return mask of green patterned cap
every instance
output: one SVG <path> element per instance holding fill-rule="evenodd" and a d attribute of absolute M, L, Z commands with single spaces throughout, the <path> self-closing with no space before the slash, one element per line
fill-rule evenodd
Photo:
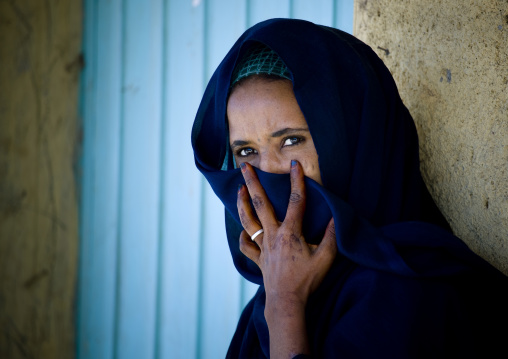
<path fill-rule="evenodd" d="M 260 75 L 258 74 L 272 75 L 291 80 L 291 73 L 277 53 L 272 50 L 263 44 L 259 43 L 259 44 L 252 46 L 238 63 L 233 72 L 231 86 L 232 86 L 242 79 L 252 75 Z"/>

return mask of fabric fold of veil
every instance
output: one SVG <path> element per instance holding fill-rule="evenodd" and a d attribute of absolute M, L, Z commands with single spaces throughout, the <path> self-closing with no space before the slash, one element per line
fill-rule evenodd
<path fill-rule="evenodd" d="M 497 272 L 470 251 L 459 239 L 452 235 L 445 221 L 429 195 L 421 176 L 416 129 L 410 114 L 402 102 L 390 72 L 370 47 L 345 32 L 299 20 L 273 19 L 258 24 L 246 31 L 237 41 L 212 76 L 198 110 L 192 132 L 192 142 L 196 164 L 225 206 L 228 241 L 236 269 L 247 279 L 262 285 L 262 277 L 258 267 L 239 251 L 238 240 L 241 229 L 236 204 L 237 185 L 244 182 L 240 170 L 234 168 L 228 144 L 226 108 L 232 73 L 237 62 L 249 47 L 260 42 L 277 52 L 291 72 L 295 96 L 308 124 L 318 155 L 323 187 L 306 177 L 307 204 L 303 231 L 308 242 L 319 243 L 330 217 L 335 219 L 339 257 L 320 290 L 313 298 L 334 313 L 340 305 L 330 298 L 341 285 L 345 272 L 356 266 L 388 275 L 406 278 L 447 278 L 477 271 Z M 233 339 L 233 347 L 240 342 L 254 351 L 260 349 L 267 355 L 267 335 L 263 328 L 261 301 L 253 301 L 247 307 L 240 325 L 244 325 L 242 337 Z M 289 175 L 271 174 L 257 170 L 258 176 L 281 221 L 285 217 L 290 192 Z M 254 343 L 246 339 L 253 330 L 258 334 Z M 317 333 L 329 324 L 317 321 Z"/>

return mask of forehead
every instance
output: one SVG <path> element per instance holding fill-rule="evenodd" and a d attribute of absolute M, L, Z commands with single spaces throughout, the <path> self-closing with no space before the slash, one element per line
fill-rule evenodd
<path fill-rule="evenodd" d="M 279 128 L 307 128 L 307 124 L 294 95 L 291 81 L 282 79 L 278 80 L 268 79 L 253 77 L 243 81 L 233 89 L 228 101 L 227 108 L 227 115 L 230 132 L 230 137 L 239 134 L 245 135 L 253 131 L 256 133 L 275 130 Z"/>

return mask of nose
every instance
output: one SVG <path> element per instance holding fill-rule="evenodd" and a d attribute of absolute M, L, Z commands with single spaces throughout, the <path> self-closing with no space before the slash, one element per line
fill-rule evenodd
<path fill-rule="evenodd" d="M 272 151 L 266 151 L 261 154 L 260 158 L 259 167 L 262 171 L 271 173 L 280 174 L 289 173 L 290 169 L 290 160 L 286 160 Z"/>

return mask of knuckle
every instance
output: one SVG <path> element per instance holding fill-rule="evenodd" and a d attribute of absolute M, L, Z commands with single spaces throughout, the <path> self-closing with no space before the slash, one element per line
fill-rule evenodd
<path fill-rule="evenodd" d="M 294 247 L 298 248 L 299 253 L 300 252 L 302 251 L 300 239 L 296 234 L 292 233 L 289 237 L 289 242 L 292 247 Z"/>
<path fill-rule="evenodd" d="M 256 210 L 262 208 L 265 204 L 265 202 L 263 198 L 262 197 L 258 195 L 254 195 L 252 198 L 252 202 L 254 207 Z"/>
<path fill-rule="evenodd" d="M 294 192 L 291 192 L 289 199 L 290 202 L 297 203 L 302 201 L 303 199 L 303 197 L 301 193 L 293 191 Z"/>
<path fill-rule="evenodd" d="M 241 209 L 239 215 L 241 223 L 244 228 L 248 227 L 251 222 L 251 221 L 249 218 L 249 217 L 245 211 L 246 210 Z"/>
<path fill-rule="evenodd" d="M 273 241 L 270 242 L 270 250 L 276 250 L 280 247 L 284 245 L 285 239 L 286 236 L 284 234 L 280 233 L 278 233 L 275 237 Z"/>

